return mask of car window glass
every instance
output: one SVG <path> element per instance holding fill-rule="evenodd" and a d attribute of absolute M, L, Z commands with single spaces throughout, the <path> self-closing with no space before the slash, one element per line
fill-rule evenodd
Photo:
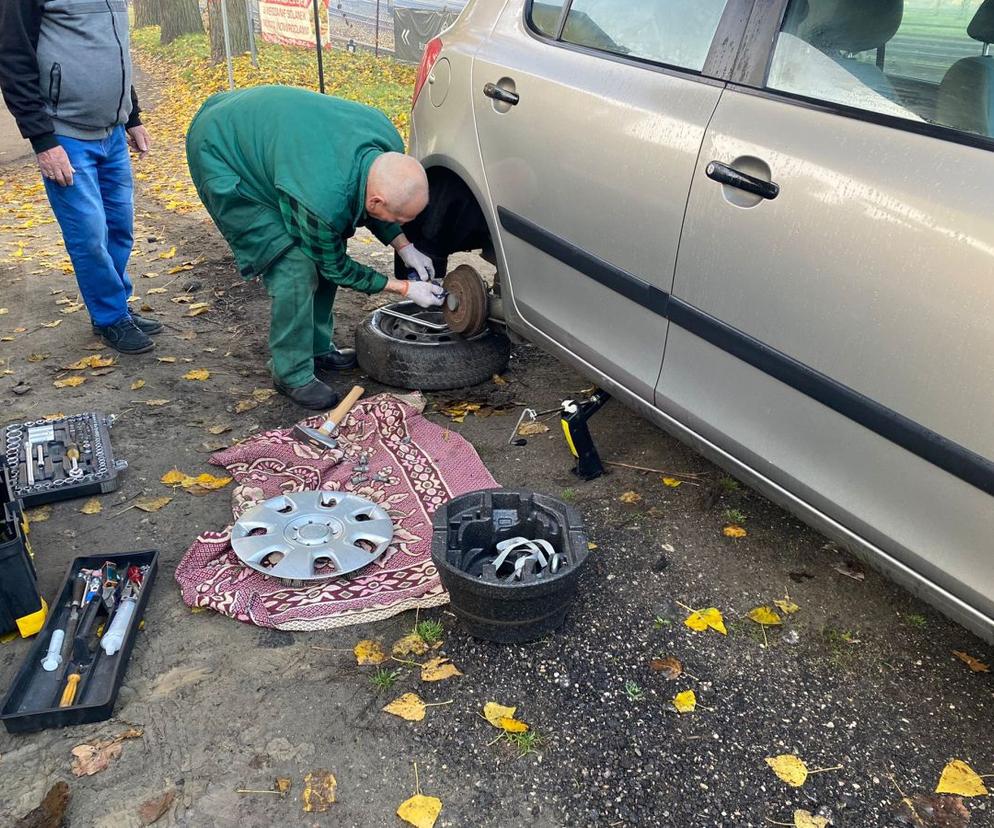
<path fill-rule="evenodd" d="M 987 44 L 994 42 L 994 0 L 791 0 L 775 49 L 767 84 L 770 88 L 918 122 L 931 123 L 989 137 L 994 136 L 994 59 Z"/>
<path fill-rule="evenodd" d="M 727 0 L 573 0 L 562 36 L 564 41 L 617 54 L 697 71 L 702 71 Z"/>
<path fill-rule="evenodd" d="M 558 25 L 562 10 L 563 3 L 535 2 L 531 4 L 530 15 L 531 22 L 535 29 L 541 33 L 554 38 L 558 33 Z"/>

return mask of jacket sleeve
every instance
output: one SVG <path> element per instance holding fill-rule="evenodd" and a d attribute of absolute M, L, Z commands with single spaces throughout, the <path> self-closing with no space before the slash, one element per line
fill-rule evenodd
<path fill-rule="evenodd" d="M 132 107 L 126 126 L 127 130 L 142 124 L 140 116 L 141 110 L 139 104 L 137 94 L 133 85 L 130 94 Z"/>
<path fill-rule="evenodd" d="M 41 24 L 42 8 L 40 0 L 4 0 L 0 5 L 0 88 L 8 108 L 15 119 L 22 136 L 31 141 L 34 151 L 38 153 L 57 146 L 52 122 L 46 111 L 41 93 L 36 51 Z"/>
<path fill-rule="evenodd" d="M 287 231 L 307 256 L 315 262 L 323 277 L 340 286 L 371 294 L 381 292 L 387 284 L 387 277 L 370 267 L 361 264 L 347 255 L 347 244 L 343 234 L 317 217 L 294 198 L 280 192 L 279 206 Z"/>
<path fill-rule="evenodd" d="M 398 236 L 402 234 L 402 228 L 396 223 L 381 221 L 370 217 L 365 224 L 368 228 L 382 244 L 389 245 Z"/>

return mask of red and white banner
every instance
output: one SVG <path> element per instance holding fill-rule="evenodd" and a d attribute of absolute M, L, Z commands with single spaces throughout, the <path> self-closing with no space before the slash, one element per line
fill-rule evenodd
<path fill-rule="evenodd" d="M 259 0 L 259 9 L 262 37 L 265 41 L 287 45 L 314 48 L 315 42 L 313 0 Z M 319 0 L 319 5 L 322 10 L 322 41 L 326 46 L 330 43 L 327 21 L 328 0 Z"/>

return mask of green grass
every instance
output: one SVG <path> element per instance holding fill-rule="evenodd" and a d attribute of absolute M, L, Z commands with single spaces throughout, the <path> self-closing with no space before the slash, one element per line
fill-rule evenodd
<path fill-rule="evenodd" d="M 370 682 L 380 691 L 390 690 L 397 682 L 402 675 L 401 670 L 397 669 L 391 670 L 384 668 L 379 668 L 370 678 Z"/>
<path fill-rule="evenodd" d="M 440 621 L 434 620 L 424 620 L 415 625 L 414 631 L 425 643 L 430 646 L 440 641 L 444 632 L 444 628 Z"/>
<path fill-rule="evenodd" d="M 567 502 L 575 500 L 577 494 L 575 488 L 566 488 L 562 490 L 561 497 L 562 500 Z"/>
<path fill-rule="evenodd" d="M 518 753 L 520 758 L 530 755 L 538 755 L 538 752 L 544 743 L 544 738 L 534 730 L 530 730 L 522 733 L 505 733 L 505 738 L 515 749 Z"/>
<path fill-rule="evenodd" d="M 747 520 L 747 515 L 739 509 L 727 509 L 724 514 L 726 519 L 729 523 L 741 525 Z"/>
<path fill-rule="evenodd" d="M 927 627 L 927 621 L 926 617 L 920 614 L 910 614 L 905 616 L 904 620 L 908 625 L 919 629 L 923 629 Z"/>
<path fill-rule="evenodd" d="M 668 619 L 661 616 L 656 616 L 653 621 L 653 630 L 659 630 L 672 625 L 672 622 Z"/>
<path fill-rule="evenodd" d="M 630 679 L 625 682 L 624 688 L 628 699 L 633 702 L 642 702 L 645 698 L 645 690 L 638 684 Z"/>
<path fill-rule="evenodd" d="M 741 484 L 732 477 L 727 475 L 721 477 L 718 481 L 720 488 L 727 493 L 733 493 L 739 491 L 741 488 Z"/>

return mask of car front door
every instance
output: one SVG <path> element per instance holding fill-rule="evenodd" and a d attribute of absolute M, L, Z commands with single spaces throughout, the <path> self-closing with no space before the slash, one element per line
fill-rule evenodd
<path fill-rule="evenodd" d="M 978 611 L 994 619 L 994 416 L 994 211 L 990 210 L 994 172 L 994 113 L 988 103 L 994 83 L 994 57 L 985 57 L 985 42 L 994 41 L 994 15 L 981 13 L 979 1 L 795 0 L 755 5 L 754 15 L 775 15 L 765 45 L 746 39 L 742 49 L 759 48 L 723 95 L 705 137 L 693 182 L 668 317 L 672 324 L 655 403 L 846 529 L 879 546 L 891 574 L 922 577 L 940 588 L 947 611 L 975 626 Z"/>
<path fill-rule="evenodd" d="M 686 201 L 704 131 L 724 84 L 702 75 L 726 0 L 574 0 L 565 11 L 562 3 L 511 1 L 474 59 L 473 88 L 476 123 L 492 207 L 499 221 L 504 263 L 503 286 L 524 321 L 536 331 L 650 401 L 658 377 L 666 334 L 666 320 L 652 309 L 670 290 Z"/>

